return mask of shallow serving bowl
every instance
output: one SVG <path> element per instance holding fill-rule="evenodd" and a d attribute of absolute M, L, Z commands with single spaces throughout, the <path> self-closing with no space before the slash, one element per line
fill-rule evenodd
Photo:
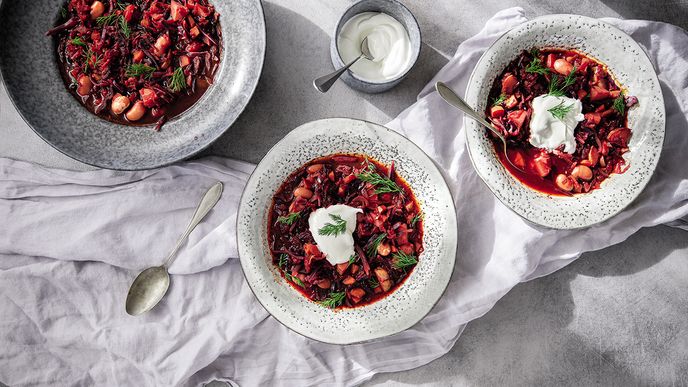
<path fill-rule="evenodd" d="M 148 169 L 186 158 L 205 148 L 228 129 L 249 102 L 262 71 L 265 49 L 265 23 L 260 0 L 211 1 L 221 15 L 220 20 L 223 36 L 223 51 L 220 67 L 215 76 L 215 82 L 193 107 L 166 123 L 160 132 L 152 131 L 153 125 L 147 127 L 118 125 L 97 117 L 85 109 L 66 89 L 58 70 L 55 41 L 44 33 L 55 25 L 64 0 L 4 0 L 0 6 L 0 22 L 3 32 L 0 36 L 0 71 L 9 95 L 20 114 L 39 136 L 58 150 L 79 161 L 96 166 L 113 169 Z"/>
<path fill-rule="evenodd" d="M 576 49 L 604 63 L 629 95 L 636 96 L 640 102 L 628 112 L 628 125 L 632 130 L 632 136 L 629 146 L 630 150 L 624 156 L 631 166 L 624 174 L 614 174 L 602 183 L 601 187 L 586 194 L 579 194 L 571 197 L 546 195 L 527 187 L 511 176 L 498 160 L 495 150 L 484 129 L 475 122 L 466 118 L 465 123 L 468 148 L 474 166 L 477 172 L 499 200 L 518 214 L 533 223 L 557 229 L 571 229 L 591 226 L 608 219 L 622 210 L 632 202 L 644 188 L 655 170 L 663 145 L 665 126 L 665 112 L 661 88 L 653 67 L 645 52 L 630 36 L 610 25 L 595 19 L 574 15 L 550 15 L 534 19 L 514 28 L 502 36 L 482 55 L 471 76 L 466 93 L 466 101 L 478 111 L 485 111 L 489 91 L 495 79 L 512 59 L 517 57 L 520 52 L 535 47 L 542 48 L 546 47 Z"/>
<path fill-rule="evenodd" d="M 440 172 L 430 159 L 415 145 L 399 134 L 379 125 L 352 119 L 335 118 L 319 120 L 305 124 L 292 131 L 272 149 L 259 164 L 247 184 L 240 203 L 237 228 L 240 260 L 247 281 L 260 303 L 279 321 L 294 331 L 310 338 L 329 343 L 344 344 L 369 340 L 397 333 L 412 326 L 423 318 L 439 299 L 447 286 L 455 263 L 457 232 L 456 216 L 450 192 Z M 393 160 L 400 176 L 408 182 L 420 204 L 424 214 L 424 251 L 419 258 L 419 262 L 404 283 L 387 297 L 366 306 L 333 311 L 307 299 L 286 282 L 272 263 L 267 240 L 268 213 L 273 194 L 290 174 L 311 159 L 335 153 L 356 153 L 368 155 L 388 165 Z"/>

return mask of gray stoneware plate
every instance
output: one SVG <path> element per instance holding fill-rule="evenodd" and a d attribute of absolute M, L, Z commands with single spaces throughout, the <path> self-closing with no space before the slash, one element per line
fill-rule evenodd
<path fill-rule="evenodd" d="M 9 95 L 15 106 L 24 119 L 41 138 L 61 152 L 79 161 L 104 168 L 133 170 L 154 168 L 189 157 L 208 146 L 228 129 L 247 105 L 258 82 L 262 69 L 265 50 L 265 25 L 262 6 L 259 0 L 210 1 L 219 12 L 223 35 L 223 53 L 214 84 L 193 107 L 169 122 L 158 133 L 148 127 L 118 125 L 94 116 L 78 103 L 66 89 L 58 72 L 54 40 L 43 34 L 56 24 L 63 0 L 4 0 L 0 6 L 0 25 L 4 28 L 0 38 L 0 71 Z"/>
<path fill-rule="evenodd" d="M 272 316 L 289 328 L 307 337 L 327 343 L 342 344 L 365 341 L 390 335 L 405 330 L 420 321 L 431 309 L 446 289 L 454 267 L 457 245 L 457 223 L 452 197 L 440 172 L 430 159 L 414 144 L 404 137 L 380 125 L 353 119 L 334 118 L 310 122 L 295 129 L 271 149 L 259 164 L 247 183 L 240 204 L 237 229 L 240 260 L 247 281 L 259 301 Z M 362 307 L 333 311 L 307 299 L 285 281 L 271 262 L 267 238 L 267 221 L 273 195 L 285 179 L 294 171 L 310 160 L 335 153 L 356 153 L 368 155 L 388 165 L 394 159 L 397 172 L 409 183 L 424 212 L 424 252 L 420 255 L 418 264 L 400 287 L 383 299 Z"/>
<path fill-rule="evenodd" d="M 494 80 L 521 51 L 536 47 L 572 48 L 583 52 L 607 65 L 609 70 L 626 90 L 628 95 L 635 95 L 640 102 L 628 112 L 628 125 L 632 130 L 632 136 L 629 146 L 630 150 L 624 156 L 631 166 L 624 174 L 614 174 L 602 183 L 601 187 L 586 194 L 580 194 L 569 197 L 547 195 L 526 187 L 511 176 L 498 160 L 493 146 L 486 134 L 486 130 L 470 119 L 465 119 L 466 134 L 469 153 L 476 171 L 498 199 L 522 217 L 534 223 L 555 229 L 573 229 L 592 226 L 610 218 L 628 206 L 642 191 L 650 179 L 658 162 L 663 145 L 665 128 L 665 109 L 660 85 L 652 64 L 643 49 L 628 35 L 609 24 L 595 19 L 576 15 L 548 15 L 521 24 L 500 37 L 482 56 L 471 75 L 465 97 L 466 101 L 478 111 L 485 111 L 489 91 Z"/>

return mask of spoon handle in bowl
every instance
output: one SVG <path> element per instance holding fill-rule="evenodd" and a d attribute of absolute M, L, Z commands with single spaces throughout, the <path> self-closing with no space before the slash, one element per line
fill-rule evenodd
<path fill-rule="evenodd" d="M 450 88 L 442 82 L 436 82 L 435 88 L 443 99 L 448 103 L 461 111 L 493 132 L 501 138 L 503 137 L 502 134 L 497 131 L 479 114 L 471 107 Z"/>
<path fill-rule="evenodd" d="M 360 54 L 360 56 L 342 68 L 337 70 L 332 73 L 316 78 L 313 82 L 314 87 L 319 91 L 325 94 L 345 71 L 346 71 L 355 63 L 364 56 Z"/>
<path fill-rule="evenodd" d="M 168 256 L 162 266 L 167 267 L 181 246 L 183 242 L 187 239 L 190 234 L 216 204 L 219 200 L 223 191 L 223 185 L 220 181 L 211 186 L 204 195 L 197 207 L 192 218 L 183 235 L 179 239 L 176 245 L 172 251 Z"/>

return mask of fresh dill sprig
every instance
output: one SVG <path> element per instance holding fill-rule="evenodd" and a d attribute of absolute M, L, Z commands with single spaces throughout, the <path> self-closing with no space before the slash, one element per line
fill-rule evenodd
<path fill-rule="evenodd" d="M 375 194 L 388 193 L 398 193 L 402 192 L 401 188 L 392 180 L 386 177 L 381 176 L 379 173 L 375 172 L 374 168 L 368 163 L 368 169 L 359 173 L 356 177 L 362 181 L 369 183 L 376 187 Z"/>
<path fill-rule="evenodd" d="M 614 100 L 613 105 L 613 107 L 622 117 L 625 113 L 626 106 L 625 103 L 625 98 L 623 94 L 621 94 Z"/>
<path fill-rule="evenodd" d="M 303 282 L 297 277 L 290 274 L 286 272 L 283 272 L 286 278 L 292 282 L 303 288 L 305 288 L 305 286 Z"/>
<path fill-rule="evenodd" d="M 506 95 L 502 93 L 497 97 L 494 98 L 492 104 L 493 106 L 498 105 L 504 102 L 506 98 Z"/>
<path fill-rule="evenodd" d="M 300 217 L 301 213 L 302 212 L 296 212 L 292 213 L 287 214 L 289 215 L 283 216 L 279 216 L 277 219 L 278 222 L 284 224 L 291 225 Z"/>
<path fill-rule="evenodd" d="M 540 54 L 540 50 L 534 47 L 533 46 L 529 52 L 532 56 L 538 58 Z"/>
<path fill-rule="evenodd" d="M 86 53 L 85 63 L 84 68 L 84 73 L 88 73 L 89 69 L 89 66 L 91 66 L 91 62 L 93 61 L 92 67 L 95 68 L 98 64 L 100 61 L 100 56 L 96 55 L 94 57 L 94 55 L 93 51 L 89 48 Z"/>
<path fill-rule="evenodd" d="M 68 10 L 63 6 L 62 8 L 61 6 L 60 13 L 62 18 L 66 18 L 68 15 Z"/>
<path fill-rule="evenodd" d="M 127 67 L 125 71 L 125 76 L 130 77 L 140 77 L 138 76 L 150 77 L 155 70 L 156 69 L 145 64 L 132 64 Z"/>
<path fill-rule="evenodd" d="M 377 254 L 377 250 L 379 246 L 382 242 L 385 239 L 386 235 L 385 233 L 381 233 L 375 237 L 370 240 L 368 249 L 366 251 L 369 257 L 374 258 Z"/>
<path fill-rule="evenodd" d="M 379 285 L 379 284 L 376 278 L 372 277 L 374 278 L 370 278 L 368 281 L 369 286 L 373 289 L 377 288 Z"/>
<path fill-rule="evenodd" d="M 547 110 L 553 115 L 551 116 L 553 116 L 561 121 L 563 121 L 566 115 L 570 112 L 574 105 L 572 104 L 571 104 L 567 106 L 563 106 L 564 102 L 562 101 L 557 105 Z"/>
<path fill-rule="evenodd" d="M 560 83 L 560 76 L 553 76 L 550 83 L 549 88 L 548 94 L 555 96 L 559 96 L 560 97 L 565 95 L 565 90 L 575 82 L 575 74 L 578 69 L 574 66 L 570 73 L 564 78 L 563 82 Z"/>
<path fill-rule="evenodd" d="M 525 71 L 529 73 L 533 73 L 537 74 L 544 75 L 548 74 L 550 71 L 549 69 L 542 65 L 542 61 L 537 57 L 536 57 L 526 66 Z"/>
<path fill-rule="evenodd" d="M 126 38 L 130 38 L 131 30 L 125 18 L 122 14 L 119 19 L 119 22 L 120 28 L 123 34 Z"/>
<path fill-rule="evenodd" d="M 423 219 L 424 218 L 424 214 L 422 211 L 418 213 L 412 218 L 410 225 L 413 227 L 417 224 L 417 222 Z"/>
<path fill-rule="evenodd" d="M 289 258 L 287 254 L 281 254 L 279 258 L 278 267 L 281 267 L 279 268 L 284 269 L 287 263 Z"/>
<path fill-rule="evenodd" d="M 392 263 L 394 268 L 399 269 L 404 269 L 410 266 L 414 265 L 418 262 L 416 257 L 412 255 L 407 254 L 402 251 L 398 251 L 397 253 L 393 254 L 393 259 Z"/>
<path fill-rule="evenodd" d="M 88 45 L 79 37 L 78 37 L 71 39 L 69 42 L 74 45 L 86 47 Z"/>
<path fill-rule="evenodd" d="M 169 85 L 170 89 L 174 92 L 180 92 L 186 88 L 186 82 L 183 70 L 180 66 L 174 72 L 170 81 Z"/>
<path fill-rule="evenodd" d="M 332 292 L 325 300 L 319 301 L 320 304 L 328 308 L 333 309 L 341 305 L 343 302 L 345 298 L 345 292 Z"/>
<path fill-rule="evenodd" d="M 114 13 L 112 13 L 112 14 L 96 18 L 96 24 L 100 27 L 107 25 L 111 25 L 115 24 L 118 20 L 118 15 Z"/>
<path fill-rule="evenodd" d="M 121 10 L 125 10 L 128 5 L 129 4 L 124 3 L 120 1 L 117 2 L 117 7 Z"/>
<path fill-rule="evenodd" d="M 339 234 L 343 234 L 345 232 L 347 223 L 338 215 L 333 214 L 329 214 L 330 218 L 336 223 L 326 223 L 325 226 L 318 230 L 318 235 L 331 236 L 335 236 Z"/>
<path fill-rule="evenodd" d="M 356 262 L 357 258 L 358 258 L 356 254 L 352 254 L 352 255 L 349 259 L 348 261 L 349 265 L 350 265 Z"/>

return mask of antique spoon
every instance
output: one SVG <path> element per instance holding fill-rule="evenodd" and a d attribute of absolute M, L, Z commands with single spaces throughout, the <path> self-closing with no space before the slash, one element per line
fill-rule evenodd
<path fill-rule="evenodd" d="M 148 311 L 154 307 L 163 297 L 168 289 L 170 281 L 168 267 L 172 260 L 183 243 L 195 228 L 216 204 L 221 196 L 223 189 L 223 183 L 217 182 L 206 192 L 196 209 L 191 221 L 183 235 L 179 239 L 177 244 L 161 266 L 151 267 L 144 270 L 137 276 L 130 287 L 127 297 L 125 307 L 127 313 L 133 316 L 139 315 Z"/>
<path fill-rule="evenodd" d="M 504 155 L 509 164 L 517 170 L 523 173 L 527 173 L 523 169 L 515 165 L 509 158 L 507 151 L 507 143 L 504 135 L 497 130 L 472 108 L 450 88 L 442 82 L 436 82 L 435 88 L 441 97 L 449 104 L 459 109 L 465 114 L 489 130 L 499 138 L 502 142 Z"/>
<path fill-rule="evenodd" d="M 345 71 L 346 71 L 355 63 L 362 58 L 365 58 L 372 61 L 374 58 L 370 52 L 368 44 L 368 39 L 366 36 L 361 43 L 361 53 L 358 57 L 342 68 L 335 71 L 327 75 L 317 78 L 313 82 L 313 84 L 317 90 L 325 94 Z"/>

